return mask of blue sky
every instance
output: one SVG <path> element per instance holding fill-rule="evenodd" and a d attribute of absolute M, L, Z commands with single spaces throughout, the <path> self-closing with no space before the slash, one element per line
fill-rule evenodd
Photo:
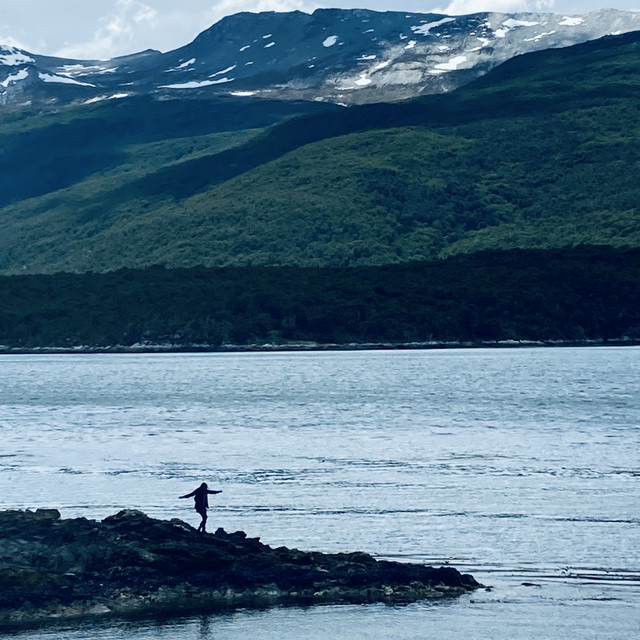
<path fill-rule="evenodd" d="M 569 14 L 586 12 L 603 8 L 614 8 L 622 10 L 640 10 L 640 0 L 475 0 L 359 0 L 353 1 L 291 0 L 5 0 L 0 0 L 0 43 L 16 46 L 35 53 L 77 58 L 108 58 L 151 48 L 167 51 L 188 43 L 199 33 L 224 16 L 241 11 L 282 11 L 299 10 L 310 12 L 319 7 L 364 8 L 381 11 L 390 10 L 459 14 L 487 11 L 507 12 L 540 11 Z"/>

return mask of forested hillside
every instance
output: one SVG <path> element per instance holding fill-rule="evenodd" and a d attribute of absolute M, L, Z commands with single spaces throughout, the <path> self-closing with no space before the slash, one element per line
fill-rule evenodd
<path fill-rule="evenodd" d="M 559 50 L 545 51 L 513 59 L 481 79 L 453 93 L 400 103 L 327 110 L 290 119 L 302 106 L 264 115 L 252 101 L 251 129 L 244 129 L 227 109 L 222 126 L 215 126 L 217 109 L 205 103 L 145 104 L 96 107 L 90 118 L 69 112 L 1 120 L 0 130 L 6 142 L 1 156 L 4 206 L 0 211 L 0 271 L 5 273 L 102 272 L 123 268 L 218 266 L 359 266 L 422 261 L 487 249 L 535 248 L 550 249 L 582 244 L 640 247 L 640 180 L 640 35 L 635 33 Z M 154 128 L 146 118 L 156 110 L 166 116 L 161 127 Z"/>

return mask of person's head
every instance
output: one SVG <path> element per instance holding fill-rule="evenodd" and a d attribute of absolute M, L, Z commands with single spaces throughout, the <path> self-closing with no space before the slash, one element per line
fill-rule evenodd
<path fill-rule="evenodd" d="M 207 483 L 203 482 L 200 487 L 202 489 L 207 489 L 208 487 Z"/>

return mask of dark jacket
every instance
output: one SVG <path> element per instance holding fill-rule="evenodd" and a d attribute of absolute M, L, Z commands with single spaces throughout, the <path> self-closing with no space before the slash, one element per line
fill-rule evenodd
<path fill-rule="evenodd" d="M 221 493 L 221 491 L 213 490 L 209 490 L 205 487 L 200 486 L 196 489 L 190 493 L 179 497 L 182 498 L 187 498 L 193 496 L 195 501 L 195 510 L 199 511 L 203 511 L 207 509 L 209 505 L 208 502 L 208 495 Z"/>

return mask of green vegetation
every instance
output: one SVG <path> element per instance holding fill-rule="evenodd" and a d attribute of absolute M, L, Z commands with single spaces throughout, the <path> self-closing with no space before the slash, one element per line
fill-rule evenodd
<path fill-rule="evenodd" d="M 0 277 L 0 344 L 15 348 L 131 345 L 137 343 L 173 344 L 178 348 L 288 341 L 317 341 L 323 343 L 441 341 L 542 340 L 640 340 L 640 250 L 582 247 L 570 250 L 490 252 L 455 257 L 435 262 L 352 268 L 239 267 L 216 268 L 121 270 L 104 274 L 61 274 Z"/>
<path fill-rule="evenodd" d="M 518 57 L 455 93 L 405 102 L 340 109 L 317 106 L 315 115 L 288 118 L 311 107 L 276 107 L 271 102 L 249 101 L 235 113 L 232 101 L 219 106 L 197 101 L 156 102 L 143 99 L 43 115 L 7 115 L 1 120 L 0 189 L 0 273 L 104 272 L 121 268 L 217 266 L 366 266 L 429 260 L 478 251 L 518 248 L 550 249 L 585 244 L 640 248 L 640 49 L 638 32 L 560 50 L 551 50 Z"/>
<path fill-rule="evenodd" d="M 225 133 L 230 140 L 231 134 L 268 126 L 296 115 L 331 110 L 330 106 L 267 100 L 257 101 L 221 97 L 209 100 L 156 100 L 150 97 L 136 97 L 127 99 L 109 100 L 40 113 L 29 110 L 0 112 L 0 206 L 74 187 L 78 182 L 98 180 L 95 193 L 118 187 L 112 183 L 100 184 L 102 172 L 116 170 L 118 185 L 139 177 L 139 172 L 155 171 L 159 167 L 190 159 L 204 152 L 217 153 L 224 147 L 206 145 L 212 134 Z M 249 138 L 246 134 L 237 136 L 234 144 L 241 144 Z"/>
<path fill-rule="evenodd" d="M 519 57 L 455 93 L 399 103 L 348 108 L 267 102 L 124 100 L 41 114 L 5 113 L 0 118 L 0 257 L 0 291 L 0 344 L 15 348 L 166 344 L 180 348 L 295 341 L 330 343 L 525 340 L 640 340 L 640 34 L 630 34 L 574 47 Z"/>

